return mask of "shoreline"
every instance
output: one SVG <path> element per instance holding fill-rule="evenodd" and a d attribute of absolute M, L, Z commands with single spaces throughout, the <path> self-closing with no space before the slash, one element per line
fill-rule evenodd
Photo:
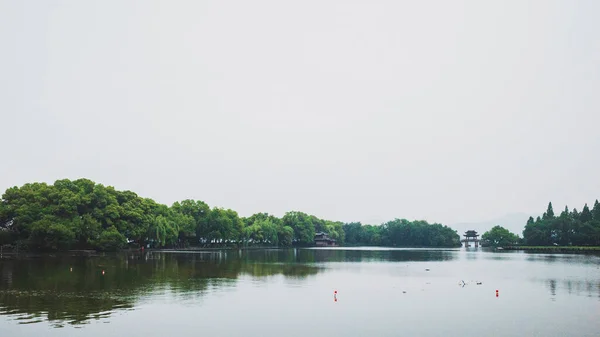
<path fill-rule="evenodd" d="M 158 252 L 203 252 L 249 250 L 274 250 L 297 249 L 324 248 L 330 248 L 339 249 L 347 248 L 351 250 L 357 248 L 372 248 L 376 250 L 380 248 L 426 249 L 457 249 L 461 250 L 466 247 L 399 247 L 377 246 L 353 246 L 317 247 L 319 246 L 294 246 L 290 247 L 264 246 L 237 247 L 233 246 L 217 247 L 199 247 L 177 248 L 128 249 L 116 251 L 74 250 L 50 252 L 39 252 L 23 250 L 6 249 L 6 247 L 0 250 L 3 257 L 30 256 L 28 257 L 53 256 L 63 256 L 67 255 L 76 256 L 100 256 L 108 254 Z M 584 253 L 588 252 L 593 253 L 600 253 L 600 246 L 508 246 L 504 247 L 479 247 L 491 249 L 498 252 L 505 251 L 518 251 L 541 252 L 559 253 L 576 252 Z"/>
<path fill-rule="evenodd" d="M 600 252 L 600 246 L 509 246 L 505 247 L 502 247 L 502 250 L 509 250 L 514 251 L 518 250 L 527 251 L 556 252 Z"/>

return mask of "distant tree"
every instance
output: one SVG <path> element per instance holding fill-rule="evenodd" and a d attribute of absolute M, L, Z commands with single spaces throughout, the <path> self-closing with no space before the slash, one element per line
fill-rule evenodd
<path fill-rule="evenodd" d="M 582 211 L 580 215 L 580 221 L 584 223 L 588 222 L 592 220 L 592 214 L 589 209 L 589 207 L 585 204 Z"/>
<path fill-rule="evenodd" d="M 595 200 L 594 206 L 592 210 L 592 216 L 594 220 L 600 221 L 600 203 L 597 201 L 599 200 Z"/>
<path fill-rule="evenodd" d="M 562 212 L 560 216 L 569 216 L 569 211 L 568 206 L 565 206 L 565 208 L 563 212 Z"/>
<path fill-rule="evenodd" d="M 282 225 L 278 227 L 278 241 L 281 246 L 291 246 L 293 242 L 294 232 L 293 228 L 289 226 L 284 226 Z"/>
<path fill-rule="evenodd" d="M 543 215 L 542 219 L 545 220 L 553 219 L 554 218 L 554 214 L 553 207 L 551 202 L 549 202 L 546 212 Z"/>
<path fill-rule="evenodd" d="M 525 242 L 529 245 L 593 245 L 600 246 L 600 220 L 595 220 L 595 214 L 600 207 L 596 201 L 592 210 L 585 204 L 580 214 L 575 207 L 571 213 L 567 206 L 559 217 L 552 217 L 547 214 L 552 214 L 550 204 L 543 218 L 538 218 L 533 222 L 529 219 L 523 232 Z"/>
<path fill-rule="evenodd" d="M 180 202 L 175 202 L 171 207 L 174 212 L 193 218 L 193 230 L 189 227 L 192 225 L 186 218 L 181 218 L 181 221 L 185 223 L 185 226 L 182 226 L 180 236 L 181 240 L 185 242 L 192 242 L 197 243 L 202 239 L 206 239 L 208 234 L 208 224 L 210 213 L 210 207 L 202 201 L 198 201 L 187 199 Z"/>
<path fill-rule="evenodd" d="M 360 237 L 362 228 L 361 229 L 362 226 L 360 222 L 356 222 L 352 223 L 348 223 L 342 226 L 343 230 L 345 233 L 345 238 L 347 243 L 350 244 L 359 244 L 361 239 Z"/>
<path fill-rule="evenodd" d="M 325 223 L 325 232 L 340 245 L 344 244 L 345 240 L 345 233 L 343 229 L 343 223 L 341 222 L 337 222 L 326 220 Z"/>
<path fill-rule="evenodd" d="M 218 245 L 263 244 L 267 245 L 288 246 L 293 244 L 310 245 L 314 243 L 315 232 L 325 232 L 339 244 L 435 247 L 460 247 L 460 236 L 451 228 L 435 223 L 397 219 L 376 226 L 357 223 L 345 224 L 294 211 L 286 213 L 282 219 L 265 213 L 258 213 L 242 220 L 234 210 L 219 208 L 211 208 L 203 201 L 187 200 L 176 202 L 170 207 L 142 197 L 131 191 L 120 191 L 112 187 L 96 183 L 88 179 L 60 179 L 51 185 L 44 183 L 31 183 L 18 187 L 8 188 L 0 200 L 0 244 L 14 244 L 34 250 L 55 251 L 70 249 L 94 249 L 109 251 L 121 249 L 129 243 L 156 248 L 211 244 Z M 589 226 L 582 229 L 580 233 L 587 233 Z"/>
<path fill-rule="evenodd" d="M 527 225 L 533 225 L 535 222 L 534 218 L 530 216 L 527 222 Z"/>
<path fill-rule="evenodd" d="M 458 247 L 461 245 L 459 236 L 455 231 L 448 227 L 440 224 L 430 224 L 425 221 L 411 221 L 404 219 L 396 219 L 377 226 L 365 225 L 363 226 L 358 223 L 352 223 L 343 225 L 347 243 L 357 245 L 384 245 L 404 247 Z"/>
<path fill-rule="evenodd" d="M 127 243 L 126 238 L 120 233 L 118 232 L 117 228 L 113 226 L 106 230 L 101 233 L 98 240 L 94 242 L 94 244 L 98 250 L 105 251 L 116 251 L 120 249 L 124 248 Z"/>
<path fill-rule="evenodd" d="M 512 233 L 505 228 L 497 225 L 490 230 L 486 232 L 482 235 L 482 239 L 486 244 L 494 247 L 503 246 L 508 246 L 518 244 L 519 240 L 518 236 Z"/>
<path fill-rule="evenodd" d="M 59 251 L 68 249 L 75 244 L 75 235 L 67 223 L 63 223 L 58 219 L 52 216 L 45 216 L 44 218 L 33 223 L 31 227 L 31 231 L 27 242 L 28 246 L 36 250 L 45 251 Z"/>
<path fill-rule="evenodd" d="M 243 237 L 243 232 L 244 224 L 242 220 L 235 211 L 230 209 L 216 208 L 212 208 L 208 221 L 208 228 L 209 230 L 207 236 L 208 242 L 219 244 L 220 243 L 228 243 L 233 242 L 240 243 Z"/>
<path fill-rule="evenodd" d="M 311 217 L 305 213 L 295 211 L 291 211 L 286 213 L 282 219 L 284 226 L 287 226 L 293 229 L 294 233 L 294 240 L 300 244 L 311 244 L 314 242 L 315 230 Z"/>

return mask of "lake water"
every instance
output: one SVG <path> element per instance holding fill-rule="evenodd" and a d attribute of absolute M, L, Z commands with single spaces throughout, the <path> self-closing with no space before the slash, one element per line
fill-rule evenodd
<path fill-rule="evenodd" d="M 0 260 L 0 336 L 170 336 L 174 337 L 201 336 L 459 336 L 600 336 L 600 257 L 592 255 L 538 254 L 519 252 L 495 252 L 471 249 L 430 250 L 422 249 L 324 248 L 323 249 L 237 250 L 187 253 L 177 252 L 147 252 L 88 257 L 62 255 Z"/>

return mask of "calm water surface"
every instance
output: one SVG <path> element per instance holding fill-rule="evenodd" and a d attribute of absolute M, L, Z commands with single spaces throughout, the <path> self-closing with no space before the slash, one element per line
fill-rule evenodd
<path fill-rule="evenodd" d="M 206 336 L 520 336 L 600 336 L 600 257 L 592 255 L 542 254 L 457 249 L 451 250 L 363 249 L 304 249 L 194 252 L 160 252 L 134 253 L 91 257 L 53 256 L 14 259 L 0 258 L 0 336 Z"/>

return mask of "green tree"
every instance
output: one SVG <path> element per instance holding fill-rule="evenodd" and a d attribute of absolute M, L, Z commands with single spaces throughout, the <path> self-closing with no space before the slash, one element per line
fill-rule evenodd
<path fill-rule="evenodd" d="M 343 229 L 343 222 L 325 221 L 325 232 L 340 245 L 344 244 L 345 240 L 345 233 Z"/>
<path fill-rule="evenodd" d="M 187 225 L 182 227 L 183 233 L 181 233 L 182 239 L 186 241 L 190 241 L 194 240 L 196 242 L 203 239 L 207 239 L 209 228 L 210 207 L 205 203 L 201 201 L 196 201 L 187 199 L 180 202 L 177 202 L 172 205 L 172 208 L 175 212 L 183 215 L 192 217 L 194 221 L 194 233 L 190 232 Z"/>
<path fill-rule="evenodd" d="M 99 250 L 104 251 L 116 251 L 121 249 L 125 247 L 127 243 L 126 238 L 122 234 L 118 232 L 117 227 L 112 226 L 101 233 L 98 239 L 94 243 L 95 247 Z"/>
<path fill-rule="evenodd" d="M 294 232 L 294 240 L 300 244 L 312 244 L 314 241 L 315 232 L 315 228 L 311 220 L 310 216 L 304 213 L 295 211 L 291 211 L 286 213 L 282 219 L 284 225 L 292 228 Z"/>
<path fill-rule="evenodd" d="M 600 221 L 595 221 L 595 209 L 600 208 L 595 202 L 592 212 L 586 204 L 580 214 L 575 208 L 571 213 L 567 206 L 559 217 L 549 217 L 548 214 L 553 214 L 547 210 L 543 218 L 538 218 L 533 222 L 529 219 L 523 233 L 525 242 L 529 245 L 600 245 Z"/>
<path fill-rule="evenodd" d="M 216 244 L 233 242 L 240 243 L 243 237 L 243 231 L 244 225 L 241 219 L 235 211 L 229 209 L 217 208 L 213 208 L 210 213 L 208 221 L 208 232 L 206 237 L 209 243 L 214 243 Z"/>
<path fill-rule="evenodd" d="M 146 240 L 150 243 L 152 247 L 156 247 L 159 248 L 165 246 L 167 241 L 168 225 L 167 219 L 161 215 L 152 220 L 147 232 Z"/>
<path fill-rule="evenodd" d="M 359 222 L 354 222 L 352 223 L 348 223 L 343 225 L 342 228 L 345 234 L 345 238 L 347 243 L 350 244 L 359 244 L 361 240 L 360 236 L 361 234 L 362 228 L 362 224 Z"/>
<path fill-rule="evenodd" d="M 582 211 L 580 215 L 580 221 L 584 223 L 586 223 L 592 220 L 592 213 L 591 213 L 587 204 L 585 204 Z"/>
<path fill-rule="evenodd" d="M 294 232 L 293 228 L 289 226 L 284 226 L 282 225 L 278 227 L 278 241 L 280 245 L 285 246 L 291 246 L 293 242 Z"/>
<path fill-rule="evenodd" d="M 313 245 L 315 232 L 325 232 L 339 243 L 374 245 L 447 247 L 460 245 L 458 234 L 448 227 L 423 221 L 394 220 L 379 226 L 349 224 L 323 219 L 297 211 L 288 212 L 281 219 L 265 213 L 259 213 L 242 220 L 234 210 L 211 207 L 202 201 L 186 200 L 175 203 L 170 207 L 142 197 L 131 191 L 120 191 L 111 186 L 105 186 L 86 179 L 69 180 L 61 179 L 50 185 L 43 183 L 31 183 L 7 189 L 0 201 L 0 229 L 2 243 L 15 243 L 39 250 L 89 249 L 110 250 L 121 249 L 128 241 L 143 247 L 148 244 L 155 248 L 188 246 L 209 243 L 215 245 L 241 244 L 245 243 L 287 246 L 294 244 L 303 245 Z M 576 239 L 580 239 L 595 226 L 591 224 L 582 227 Z"/>
<path fill-rule="evenodd" d="M 553 207 L 551 202 L 549 202 L 547 209 L 547 210 L 544 214 L 542 218 L 542 219 L 546 220 L 555 218 L 554 217 L 554 214 Z"/>
<path fill-rule="evenodd" d="M 504 246 L 509 246 L 513 245 L 518 244 L 518 237 L 505 228 L 497 225 L 490 230 L 486 232 L 482 235 L 482 240 L 491 246 L 495 247 Z"/>
<path fill-rule="evenodd" d="M 600 221 L 600 204 L 597 199 L 595 202 L 592 211 L 592 218 L 595 220 Z"/>
<path fill-rule="evenodd" d="M 57 251 L 69 249 L 75 242 L 75 235 L 71 229 L 65 224 L 59 223 L 57 219 L 48 215 L 42 219 L 37 221 L 32 224 L 31 233 L 28 242 L 29 246 L 42 251 Z"/>

